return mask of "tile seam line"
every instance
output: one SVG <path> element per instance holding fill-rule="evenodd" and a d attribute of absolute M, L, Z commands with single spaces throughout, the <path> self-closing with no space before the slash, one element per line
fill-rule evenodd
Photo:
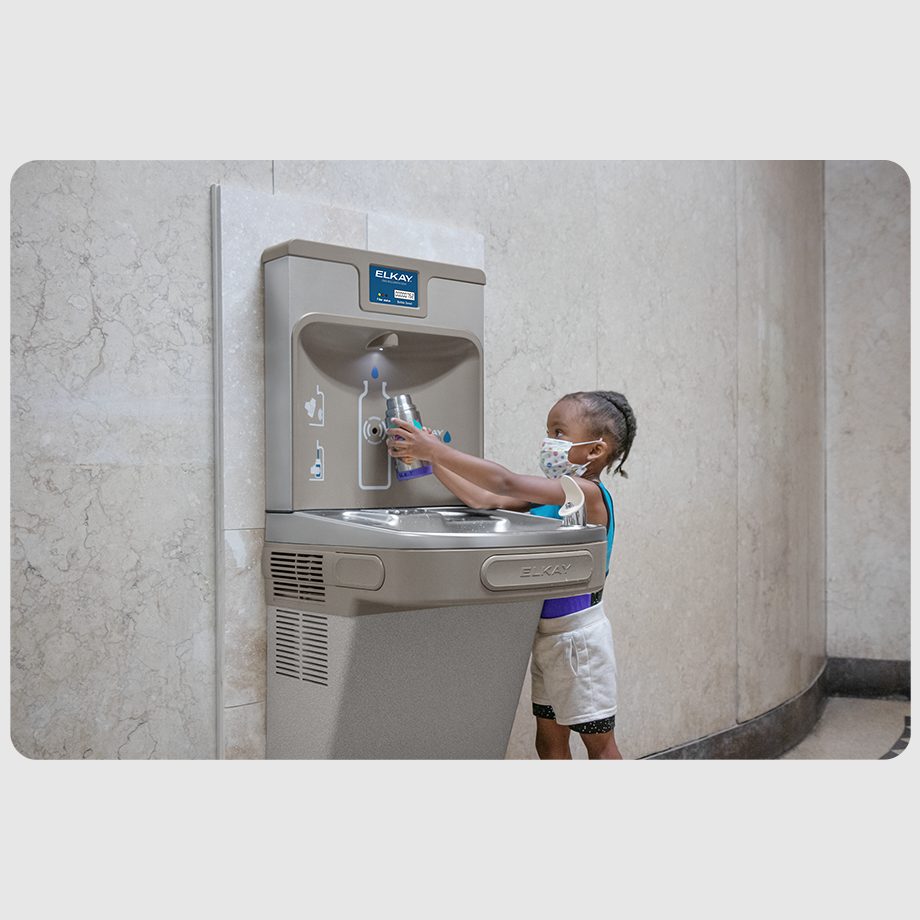
<path fill-rule="evenodd" d="M 223 573 L 224 569 L 223 532 L 224 521 L 223 506 L 224 501 L 222 452 L 223 434 L 222 403 L 222 319 L 220 225 L 220 184 L 212 186 L 212 298 L 213 345 L 214 451 L 214 548 L 215 644 L 215 755 L 218 760 L 224 759 L 223 633 L 224 629 L 224 596 Z"/>
<path fill-rule="evenodd" d="M 738 190 L 738 160 L 733 162 L 733 212 L 734 234 L 735 312 L 736 323 L 735 346 L 735 387 L 736 480 L 735 499 L 736 523 L 735 529 L 736 533 L 735 545 L 736 559 L 735 575 L 736 579 L 735 630 L 735 709 L 734 716 L 736 724 L 740 724 L 740 603 L 741 563 L 740 540 L 740 490 L 741 456 L 740 430 L 741 424 L 740 375 L 740 271 L 739 238 L 740 205 Z"/>
<path fill-rule="evenodd" d="M 256 700 L 252 701 L 243 703 L 226 705 L 224 708 L 228 710 L 243 708 L 250 706 L 263 705 L 266 703 L 266 700 Z"/>
<path fill-rule="evenodd" d="M 823 507 L 824 541 L 823 605 L 824 609 L 824 657 L 826 663 L 829 653 L 828 586 L 828 404 L 827 396 L 828 390 L 828 320 L 827 297 L 827 202 L 826 175 L 827 161 L 823 159 L 821 172 L 822 246 L 821 251 L 822 261 L 821 270 L 823 321 L 823 356 L 824 360 L 823 377 L 823 417 L 822 448 L 824 471 Z"/>
<path fill-rule="evenodd" d="M 600 383 L 599 352 L 600 312 L 601 299 L 598 295 L 595 300 L 595 334 L 594 338 L 595 350 L 595 391 L 599 390 Z M 598 172 L 598 167 L 595 163 L 592 170 L 594 190 L 593 198 L 595 213 L 595 227 L 599 227 L 601 216 L 599 203 Z"/>

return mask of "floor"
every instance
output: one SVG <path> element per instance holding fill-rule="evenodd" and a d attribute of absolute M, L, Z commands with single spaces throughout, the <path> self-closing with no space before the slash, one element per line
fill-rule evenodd
<path fill-rule="evenodd" d="M 812 731 L 801 743 L 786 753 L 781 759 L 889 759 L 896 756 L 906 747 L 910 733 L 910 701 L 887 699 L 882 700 L 832 697 L 826 700 L 824 712 Z"/>

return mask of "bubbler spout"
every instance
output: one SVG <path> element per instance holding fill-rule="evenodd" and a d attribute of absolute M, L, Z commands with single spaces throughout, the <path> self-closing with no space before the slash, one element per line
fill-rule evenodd
<path fill-rule="evenodd" d="M 558 512 L 563 521 L 563 527 L 581 526 L 585 525 L 586 518 L 584 494 L 573 478 L 568 475 L 563 475 L 560 480 L 565 493 L 566 501 Z"/>

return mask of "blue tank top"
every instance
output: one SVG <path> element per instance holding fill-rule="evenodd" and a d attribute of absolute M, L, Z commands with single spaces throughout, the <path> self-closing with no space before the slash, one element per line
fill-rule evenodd
<path fill-rule="evenodd" d="M 552 598 L 544 600 L 540 618 L 555 618 L 584 609 L 590 606 L 591 594 L 584 594 L 570 597 Z M 609 568 L 615 529 L 615 522 L 612 498 L 603 483 L 598 482 L 608 514 L 607 531 L 606 572 L 609 573 Z M 541 505 L 530 508 L 529 513 L 559 520 L 558 513 L 562 505 Z"/>

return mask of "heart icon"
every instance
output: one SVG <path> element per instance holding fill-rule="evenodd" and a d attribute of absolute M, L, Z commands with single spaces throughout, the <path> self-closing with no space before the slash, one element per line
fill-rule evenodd
<path fill-rule="evenodd" d="M 316 408 L 316 399 L 312 397 L 309 401 L 304 404 L 304 408 L 307 412 L 310 418 L 313 418 Z"/>

